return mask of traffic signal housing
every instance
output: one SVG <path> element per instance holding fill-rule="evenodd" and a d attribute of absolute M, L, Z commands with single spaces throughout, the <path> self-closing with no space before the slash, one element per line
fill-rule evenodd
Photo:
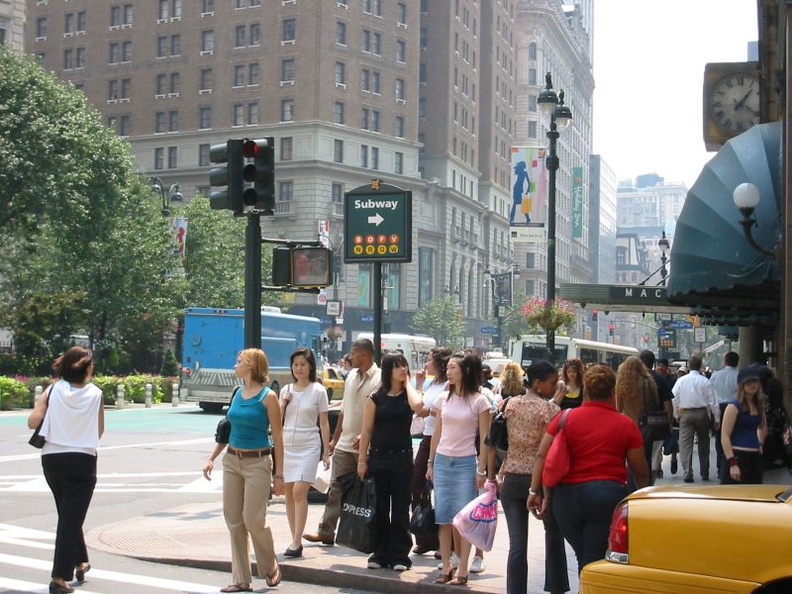
<path fill-rule="evenodd" d="M 243 194 L 244 186 L 243 173 L 244 161 L 242 151 L 243 141 L 230 139 L 226 143 L 210 146 L 210 163 L 217 165 L 210 170 L 210 186 L 217 189 L 210 192 L 210 208 L 216 210 L 231 210 L 236 214 L 241 214 L 243 210 Z"/>
<path fill-rule="evenodd" d="M 610 324 L 609 327 L 609 334 L 610 336 L 614 336 L 615 334 L 615 324 Z"/>
<path fill-rule="evenodd" d="M 332 284 L 332 250 L 322 246 L 277 246 L 273 248 L 272 269 L 272 284 L 279 287 L 306 288 L 326 287 Z"/>
<path fill-rule="evenodd" d="M 242 146 L 242 153 L 245 159 L 252 159 L 252 163 L 245 164 L 242 174 L 244 181 L 253 185 L 244 190 L 242 197 L 243 202 L 246 207 L 250 207 L 264 215 L 270 216 L 274 215 L 275 200 L 274 187 L 274 137 L 255 140 L 245 139 Z"/>

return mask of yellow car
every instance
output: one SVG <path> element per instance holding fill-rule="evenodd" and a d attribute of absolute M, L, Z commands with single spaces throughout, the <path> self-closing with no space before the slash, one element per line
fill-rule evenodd
<path fill-rule="evenodd" d="M 583 568 L 580 578 L 580 594 L 630 593 L 661 594 L 779 594 L 792 592 L 792 488 L 785 485 L 685 486 L 668 485 L 644 489 L 631 494 L 617 508 L 613 517 L 606 560 L 591 563 Z"/>
<path fill-rule="evenodd" d="M 343 399 L 344 385 L 344 380 L 334 368 L 330 367 L 326 367 L 322 372 L 322 377 L 321 382 L 325 387 L 330 400 L 339 400 Z"/>

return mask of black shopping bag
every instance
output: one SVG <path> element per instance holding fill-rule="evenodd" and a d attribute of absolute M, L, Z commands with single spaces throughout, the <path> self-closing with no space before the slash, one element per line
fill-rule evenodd
<path fill-rule="evenodd" d="M 346 546 L 363 553 L 372 553 L 375 549 L 375 530 L 376 496 L 374 479 L 370 477 L 361 481 L 356 473 L 351 473 L 338 478 L 342 488 L 341 511 L 339 525 L 336 536 L 336 542 L 340 545 Z"/>
<path fill-rule="evenodd" d="M 432 505 L 431 496 L 432 485 L 431 481 L 428 481 L 419 501 L 412 513 L 409 528 L 410 532 L 417 536 L 435 536 L 438 532 L 438 527 L 435 521 L 435 512 Z"/>

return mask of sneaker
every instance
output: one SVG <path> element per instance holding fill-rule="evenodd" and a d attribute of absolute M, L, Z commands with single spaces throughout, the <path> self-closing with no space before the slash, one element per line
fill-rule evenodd
<path fill-rule="evenodd" d="M 692 477 L 687 476 L 683 479 L 685 483 L 692 483 L 694 482 L 694 478 Z"/>
<path fill-rule="evenodd" d="M 459 559 L 456 553 L 452 553 L 450 561 L 452 569 L 454 569 L 458 568 L 459 564 Z M 441 570 L 443 569 L 443 565 L 442 561 L 437 565 L 437 569 Z"/>
<path fill-rule="evenodd" d="M 663 471 L 662 469 L 658 469 L 656 472 L 656 478 L 663 478 Z"/>
<path fill-rule="evenodd" d="M 393 570 L 397 572 L 403 572 L 408 570 L 410 568 L 406 565 L 401 563 L 398 563 L 393 566 Z"/>
<path fill-rule="evenodd" d="M 469 571 L 471 573 L 483 573 L 485 570 L 485 566 L 484 559 L 479 556 L 474 556 L 473 560 L 470 566 Z"/>
<path fill-rule="evenodd" d="M 370 569 L 380 569 L 383 567 L 383 563 L 378 559 L 377 558 L 372 556 L 368 558 L 367 564 L 367 568 Z"/>

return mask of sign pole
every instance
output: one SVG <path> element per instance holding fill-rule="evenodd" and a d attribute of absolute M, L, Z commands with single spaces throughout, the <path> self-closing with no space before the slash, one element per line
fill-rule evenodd
<path fill-rule="evenodd" d="M 373 285 L 375 292 L 373 330 L 374 361 L 379 365 L 381 364 L 381 346 L 382 342 L 381 338 L 382 330 L 383 306 L 382 277 L 382 265 L 380 261 L 373 263 Z"/>

